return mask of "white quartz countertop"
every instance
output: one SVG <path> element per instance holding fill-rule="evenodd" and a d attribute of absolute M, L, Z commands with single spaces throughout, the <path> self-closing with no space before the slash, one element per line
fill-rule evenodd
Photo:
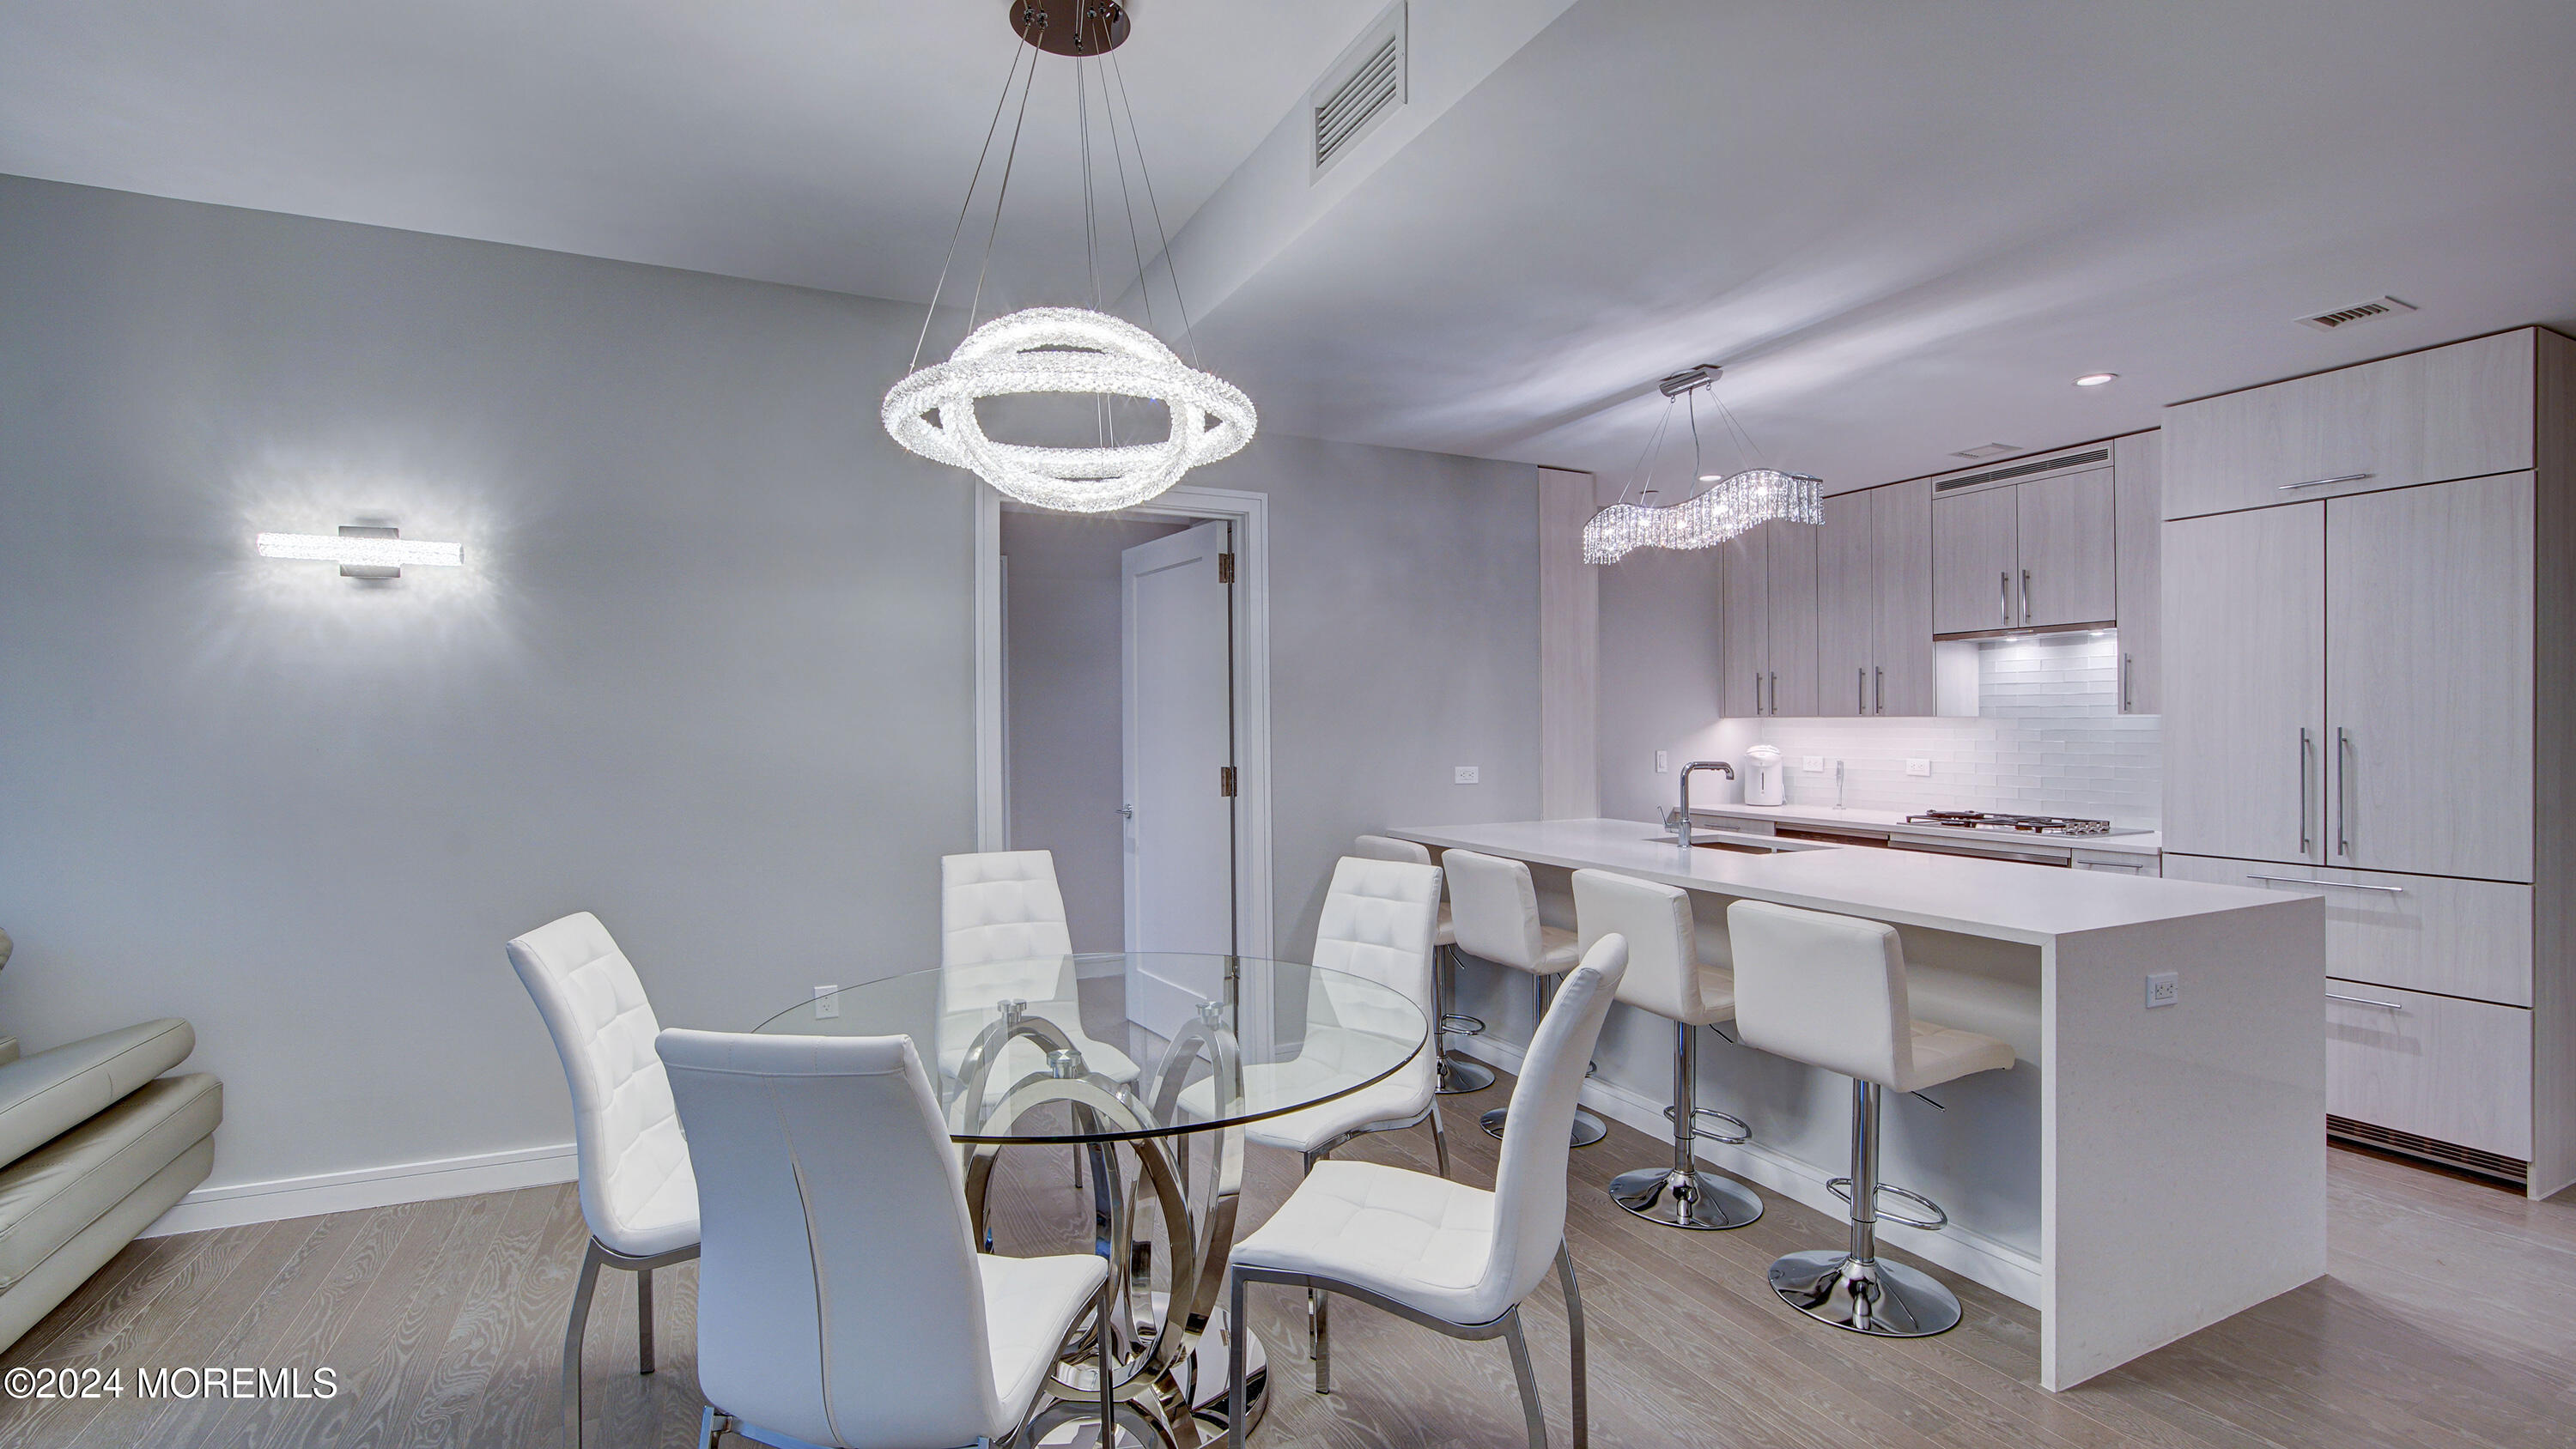
<path fill-rule="evenodd" d="M 1880 832 L 1909 839 L 1941 841 L 1967 849 L 1982 844 L 2000 850 L 2067 849 L 2091 853 L 2155 855 L 2161 851 L 2161 832 L 2107 836 L 2071 836 L 2041 835 L 1907 823 L 1908 812 L 1799 805 L 1768 806 L 1726 802 L 1693 801 L 1693 816 L 1767 821 L 1779 825 Z"/>
<path fill-rule="evenodd" d="M 1386 833 L 1441 849 L 1463 848 L 1544 865 L 1602 869 L 1738 898 L 1757 899 L 2002 940 L 2044 944 L 2059 936 L 2273 905 L 2285 897 L 2252 889 L 1967 857 L 1855 847 L 1829 847 L 1759 855 L 1677 847 L 1650 822 L 1588 819 L 1395 828 Z"/>

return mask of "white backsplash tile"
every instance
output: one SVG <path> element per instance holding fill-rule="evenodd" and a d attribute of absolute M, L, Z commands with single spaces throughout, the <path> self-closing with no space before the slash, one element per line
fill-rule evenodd
<path fill-rule="evenodd" d="M 1840 803 L 1853 807 L 1913 812 L 1940 807 L 2105 818 L 2121 826 L 2155 828 L 2161 823 L 2160 719 L 2117 713 L 2118 647 L 2115 636 L 2062 635 L 1979 646 L 1980 717 L 1976 718 L 1765 719 L 1756 734 L 1787 756 L 1790 803 L 1828 806 L 1838 803 L 1832 764 L 1845 766 Z M 1907 758 L 1929 759 L 1933 771 L 1927 778 L 1906 775 Z M 1825 773 L 1807 773 L 1801 767 L 1805 756 L 1825 757 Z"/>

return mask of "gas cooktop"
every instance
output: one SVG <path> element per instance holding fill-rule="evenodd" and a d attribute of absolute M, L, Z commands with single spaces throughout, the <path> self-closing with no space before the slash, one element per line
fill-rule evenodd
<path fill-rule="evenodd" d="M 2065 837 L 2086 836 L 2096 837 L 2137 835 L 2150 832 L 2136 828 L 2116 828 L 2107 820 L 2009 814 L 1962 810 L 1934 810 L 1906 817 L 1908 824 L 1934 825 L 1973 831 Z"/>

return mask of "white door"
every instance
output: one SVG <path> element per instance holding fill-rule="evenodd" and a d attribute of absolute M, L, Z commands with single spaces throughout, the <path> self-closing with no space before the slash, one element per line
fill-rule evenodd
<path fill-rule="evenodd" d="M 1220 559 L 1228 545 L 1228 524 L 1208 523 L 1126 550 L 1122 556 L 1123 618 L 1122 683 L 1124 753 L 1126 942 L 1129 951 L 1228 953 L 1234 948 L 1233 799 L 1223 790 L 1222 773 L 1232 766 L 1230 586 L 1221 579 Z"/>

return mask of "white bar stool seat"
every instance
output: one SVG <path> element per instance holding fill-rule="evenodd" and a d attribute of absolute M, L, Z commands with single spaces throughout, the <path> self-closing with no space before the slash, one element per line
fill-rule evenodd
<path fill-rule="evenodd" d="M 1642 1168 L 1619 1174 L 1609 1185 L 1609 1195 L 1627 1212 L 1665 1226 L 1696 1230 L 1722 1230 L 1747 1226 L 1762 1217 L 1763 1200 L 1747 1186 L 1698 1169 L 1692 1143 L 1701 1138 L 1734 1145 L 1750 1140 L 1750 1128 L 1732 1115 L 1696 1106 L 1699 1030 L 1736 1016 L 1734 973 L 1699 961 L 1690 893 L 1673 886 L 1588 868 L 1572 873 L 1580 939 L 1586 948 L 1606 935 L 1621 935 L 1629 944 L 1629 969 L 1618 986 L 1617 1001 L 1675 1022 L 1672 1158 L 1669 1166 Z M 1719 1119 L 1728 1130 L 1714 1131 L 1699 1125 L 1702 1116 Z"/>
<path fill-rule="evenodd" d="M 1811 1250 L 1786 1255 L 1770 1265 L 1769 1282 L 1783 1300 L 1814 1318 L 1854 1332 L 1887 1337 L 1925 1337 L 1955 1327 L 1962 1313 L 1954 1293 L 1920 1270 L 1876 1257 L 1876 1225 L 1882 1216 L 1928 1230 L 1947 1225 L 1946 1214 L 1926 1197 L 1877 1180 L 1881 1097 L 1886 1088 L 1909 1093 L 1983 1071 L 2009 1069 L 2015 1058 L 2009 1043 L 1911 1018 L 1904 954 L 1897 931 L 1884 923 L 1754 901 L 1730 905 L 1727 919 L 1736 980 L 1736 1020 L 1745 1045 L 1854 1077 L 1852 1176 L 1834 1182 L 1851 1205 L 1849 1250 Z M 1926 1208 L 1923 1219 L 1882 1212 L 1877 1199 L 1885 1192 Z"/>
<path fill-rule="evenodd" d="M 1539 1021 L 1545 1018 L 1556 978 L 1576 966 L 1582 955 L 1577 933 L 1541 923 L 1534 885 L 1526 863 L 1453 848 L 1443 855 L 1456 928 L 1458 950 L 1532 976 Z M 1574 1114 L 1570 1141 L 1573 1146 L 1590 1146 L 1606 1137 L 1606 1127 L 1596 1115 L 1578 1108 Z M 1480 1124 L 1491 1136 L 1502 1138 L 1508 1108 L 1495 1108 L 1481 1115 Z"/>
<path fill-rule="evenodd" d="M 1481 1019 L 1453 1011 L 1456 938 L 1450 901 L 1443 899 L 1439 906 L 1434 932 L 1436 1033 L 1442 1038 L 1437 1054 L 1437 1094 L 1454 1095 L 1481 1091 L 1497 1080 L 1493 1069 L 1446 1046 L 1445 1037 L 1481 1035 L 1487 1027 Z M 1354 840 L 1354 856 L 1423 865 L 1434 865 L 1429 849 L 1419 843 L 1386 836 L 1362 835 Z"/>

